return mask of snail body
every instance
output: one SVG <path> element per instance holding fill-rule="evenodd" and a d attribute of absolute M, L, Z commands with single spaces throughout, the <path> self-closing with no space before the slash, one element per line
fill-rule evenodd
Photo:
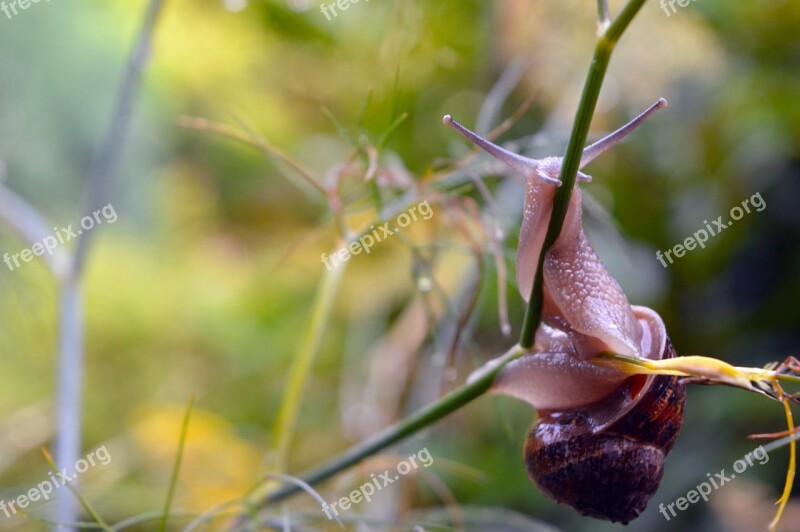
<path fill-rule="evenodd" d="M 661 481 L 664 459 L 676 441 L 683 419 L 685 393 L 676 376 L 630 376 L 614 369 L 601 367 L 587 360 L 605 351 L 658 360 L 676 356 L 659 314 L 645 307 L 631 306 L 617 281 L 612 277 L 585 237 L 581 216 L 581 192 L 576 182 L 560 235 L 545 256 L 543 270 L 544 285 L 543 322 L 537 330 L 533 351 L 506 365 L 498 375 L 491 390 L 525 400 L 537 409 L 538 419 L 526 437 L 523 454 L 527 473 L 544 493 L 558 502 L 570 505 L 581 514 L 610 521 L 627 522 L 639 516 Z M 528 300 L 552 209 L 553 196 L 560 183 L 561 158 L 530 159 L 508 151 L 485 140 L 446 116 L 443 120 L 481 148 L 525 177 L 526 195 L 517 260 L 517 281 L 522 297 Z M 667 105 L 663 98 L 624 127 L 584 149 L 581 168 L 636 129 L 652 112 Z M 578 182 L 592 179 L 578 171 Z"/>

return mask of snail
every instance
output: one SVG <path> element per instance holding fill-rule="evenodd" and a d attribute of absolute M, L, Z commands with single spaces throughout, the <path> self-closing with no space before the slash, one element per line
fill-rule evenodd
<path fill-rule="evenodd" d="M 491 390 L 525 400 L 537 409 L 538 419 L 527 435 L 523 453 L 526 470 L 536 485 L 550 498 L 570 506 L 584 515 L 626 524 L 640 515 L 662 479 L 664 459 L 676 441 L 682 425 L 685 397 L 683 385 L 675 376 L 628 375 L 610 368 L 600 367 L 587 360 L 605 351 L 654 359 L 670 358 L 676 356 L 660 316 L 649 308 L 632 305 L 586 239 L 582 226 L 580 181 L 591 181 L 591 177 L 579 171 L 560 235 L 548 252 L 543 263 L 544 293 L 542 323 L 537 330 L 533 350 L 502 368 Z M 525 204 L 516 265 L 518 286 L 524 299 L 528 300 L 551 213 L 562 162 L 562 158 L 529 159 L 501 148 L 462 126 L 448 115 L 442 121 L 525 178 Z M 581 168 L 631 133 L 652 113 L 668 104 L 662 98 L 628 124 L 583 150 Z"/>

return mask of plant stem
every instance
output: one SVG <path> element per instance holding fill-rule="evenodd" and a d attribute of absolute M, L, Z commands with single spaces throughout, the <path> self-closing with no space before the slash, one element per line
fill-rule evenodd
<path fill-rule="evenodd" d="M 610 15 L 609 11 L 608 0 L 597 0 L 598 20 L 599 27 L 602 32 L 609 23 L 610 25 Z"/>
<path fill-rule="evenodd" d="M 55 271 L 60 283 L 59 343 L 58 348 L 59 364 L 57 384 L 57 412 L 56 461 L 58 469 L 73 468 L 79 457 L 81 442 L 83 382 L 85 358 L 84 318 L 82 306 L 82 277 L 93 233 L 85 230 L 79 237 L 66 272 Z M 107 132 L 89 168 L 86 185 L 87 203 L 87 213 L 94 212 L 106 202 L 119 168 L 123 150 L 130 131 L 136 100 L 141 84 L 143 72 L 149 53 L 156 25 L 165 0 L 150 0 L 119 89 L 116 106 Z M 57 498 L 56 520 L 64 524 L 76 521 L 77 508 L 73 500 L 62 495 Z M 59 530 L 74 530 L 69 526 L 64 525 Z"/>
<path fill-rule="evenodd" d="M 176 489 L 184 454 L 186 442 L 188 437 L 189 424 L 194 404 L 194 395 L 191 395 L 184 416 L 179 437 L 178 447 L 167 494 L 158 528 L 158 532 L 163 532 L 166 530 L 170 515 L 171 507 Z"/>
<path fill-rule="evenodd" d="M 288 456 L 297 421 L 297 416 L 302 400 L 303 390 L 308 379 L 315 359 L 319 351 L 322 341 L 338 292 L 339 284 L 347 263 L 341 263 L 331 269 L 327 269 L 319 286 L 308 329 L 297 354 L 294 358 L 276 422 L 275 461 L 275 471 L 284 472 L 288 461 Z M 334 248 L 332 255 L 336 252 Z"/>
<path fill-rule="evenodd" d="M 130 133 L 135 107 L 142 83 L 145 66 L 149 57 L 156 27 L 164 6 L 165 0 L 150 0 L 147 8 L 120 84 L 116 103 L 110 124 L 102 143 L 92 160 L 88 172 L 86 186 L 87 201 L 85 213 L 90 213 L 103 206 L 107 201 L 120 167 L 123 151 Z M 77 275 L 81 275 L 88 255 L 89 245 L 95 232 L 85 230 L 78 239 L 73 258 L 72 271 Z"/>
<path fill-rule="evenodd" d="M 59 310 L 57 396 L 56 412 L 57 416 L 56 428 L 55 455 L 58 471 L 73 467 L 80 455 L 81 445 L 82 407 L 82 394 L 84 375 L 84 323 L 82 285 L 80 277 L 71 273 L 63 279 L 59 288 Z M 76 521 L 78 510 L 75 500 L 63 493 L 56 498 L 56 521 L 63 523 Z M 66 526 L 59 529 L 68 530 L 75 530 Z"/>
<path fill-rule="evenodd" d="M 543 295 L 543 267 L 547 252 L 557 239 L 561 231 L 576 178 L 591 122 L 607 68 L 615 45 L 646 0 L 630 0 L 616 19 L 605 29 L 601 28 L 595 47 L 594 55 L 591 62 L 560 173 L 561 186 L 556 190 L 551 218 L 539 258 L 537 270 L 523 324 L 519 344 L 528 349 L 533 346 L 535 334 L 542 317 Z"/>
<path fill-rule="evenodd" d="M 508 363 L 524 354 L 527 351 L 516 345 L 505 354 L 482 369 L 467 383 L 409 417 L 356 445 L 324 464 L 300 476 L 301 481 L 313 485 L 326 479 L 399 441 L 457 410 L 488 391 L 500 369 Z M 272 503 L 280 501 L 300 491 L 297 485 L 288 485 L 268 495 L 262 503 Z"/>

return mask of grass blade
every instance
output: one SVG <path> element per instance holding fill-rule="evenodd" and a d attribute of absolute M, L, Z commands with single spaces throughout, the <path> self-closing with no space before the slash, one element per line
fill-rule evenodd
<path fill-rule="evenodd" d="M 342 263 L 330 270 L 325 270 L 324 276 L 318 290 L 307 332 L 296 357 L 294 358 L 276 422 L 275 439 L 276 458 L 274 471 L 281 472 L 285 470 L 289 451 L 296 423 L 297 414 L 301 403 L 303 390 L 317 353 L 338 292 L 339 283 L 347 263 Z"/>
<path fill-rule="evenodd" d="M 111 532 L 113 531 L 75 487 L 70 484 L 68 479 L 59 471 L 52 457 L 47 449 L 43 448 L 42 453 L 47 462 L 53 469 L 57 471 L 57 477 L 61 478 L 67 488 L 76 498 L 86 512 L 97 525 L 102 529 Z"/>
<path fill-rule="evenodd" d="M 160 523 L 158 528 L 159 532 L 165 531 L 176 486 L 180 471 L 186 441 L 188 433 L 188 428 L 194 401 L 194 394 L 190 398 L 182 424 L 178 447 L 169 487 Z"/>

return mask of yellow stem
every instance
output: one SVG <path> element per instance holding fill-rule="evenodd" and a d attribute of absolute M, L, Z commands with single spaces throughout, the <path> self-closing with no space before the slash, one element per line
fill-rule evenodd
<path fill-rule="evenodd" d="M 779 507 L 773 520 L 769 526 L 769 530 L 773 532 L 776 530 L 789 499 L 792 489 L 796 468 L 796 440 L 792 439 L 790 443 L 790 457 L 784 490 L 782 496 L 776 503 Z M 787 399 L 783 399 L 789 430 L 790 434 L 794 429 L 794 423 L 789 401 Z"/>

